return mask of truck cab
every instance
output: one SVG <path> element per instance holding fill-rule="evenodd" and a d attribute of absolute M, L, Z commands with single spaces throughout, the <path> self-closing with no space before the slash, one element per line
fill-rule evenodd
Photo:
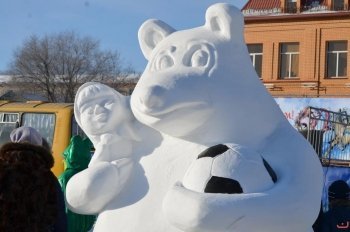
<path fill-rule="evenodd" d="M 62 154 L 65 149 L 68 145 L 71 137 L 78 134 L 84 136 L 84 134 L 76 122 L 74 116 L 74 103 L 51 103 L 39 101 L 18 102 L 0 101 L 0 146 L 5 143 L 10 141 L 10 134 L 13 129 L 22 126 L 29 126 L 35 128 L 48 142 L 51 146 L 55 164 L 52 170 L 57 177 L 64 171 L 64 166 Z"/>

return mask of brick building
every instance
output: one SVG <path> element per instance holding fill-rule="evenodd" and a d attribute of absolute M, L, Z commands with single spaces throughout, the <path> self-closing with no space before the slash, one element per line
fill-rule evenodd
<path fill-rule="evenodd" d="M 278 97 L 350 97 L 350 59 L 349 55 L 350 29 L 350 19 L 349 0 L 250 0 L 241 10 L 245 16 L 245 39 L 255 68 L 263 83 L 273 96 Z"/>

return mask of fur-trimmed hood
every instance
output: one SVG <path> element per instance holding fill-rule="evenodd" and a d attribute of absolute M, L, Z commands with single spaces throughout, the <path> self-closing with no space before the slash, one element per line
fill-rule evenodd
<path fill-rule="evenodd" d="M 35 157 L 26 157 L 29 156 L 35 156 L 36 158 L 38 167 L 50 169 L 53 167 L 54 163 L 54 159 L 50 151 L 45 148 L 41 146 L 34 145 L 29 143 L 16 143 L 10 142 L 3 145 L 0 150 L 0 162 L 14 163 L 18 163 L 19 160 L 28 161 L 33 159 Z"/>
<path fill-rule="evenodd" d="M 62 193 L 60 192 L 56 177 L 51 171 L 54 161 L 50 151 L 44 147 L 23 142 L 14 143 L 10 142 L 3 145 L 0 150 L 0 231 L 67 231 L 65 230 L 51 230 L 52 227 L 57 227 L 65 222 L 58 218 L 58 210 L 64 210 L 64 201 L 60 199 Z M 64 215 L 62 212 L 60 215 Z"/>

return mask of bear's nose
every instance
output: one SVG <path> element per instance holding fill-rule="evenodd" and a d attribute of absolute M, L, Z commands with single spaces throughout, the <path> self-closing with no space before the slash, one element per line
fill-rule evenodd
<path fill-rule="evenodd" d="M 163 87 L 159 86 L 155 86 L 148 88 L 143 96 L 143 97 L 140 98 L 140 102 L 143 106 L 146 109 L 150 110 L 154 109 L 158 109 L 162 107 L 164 103 L 164 92 L 166 91 Z"/>

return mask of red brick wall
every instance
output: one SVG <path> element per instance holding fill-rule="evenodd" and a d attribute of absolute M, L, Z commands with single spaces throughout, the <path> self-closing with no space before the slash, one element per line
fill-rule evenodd
<path fill-rule="evenodd" d="M 346 82 L 350 84 L 350 14 L 346 16 L 306 17 L 295 17 L 293 18 L 283 17 L 279 19 L 275 16 L 269 16 L 265 19 L 253 20 L 246 17 L 245 35 L 246 43 L 263 43 L 263 62 L 262 81 L 265 83 L 273 83 L 276 88 L 268 90 L 275 96 L 289 96 L 328 97 L 332 96 L 339 97 L 350 96 L 350 88 L 345 86 Z M 347 75 L 345 78 L 333 79 L 327 79 L 325 75 L 326 69 L 326 41 L 343 40 L 348 41 L 347 70 Z M 278 80 L 279 68 L 279 45 L 284 42 L 299 42 L 299 78 L 288 80 Z M 301 87 L 303 82 L 313 82 L 318 85 L 314 88 L 307 88 Z"/>

